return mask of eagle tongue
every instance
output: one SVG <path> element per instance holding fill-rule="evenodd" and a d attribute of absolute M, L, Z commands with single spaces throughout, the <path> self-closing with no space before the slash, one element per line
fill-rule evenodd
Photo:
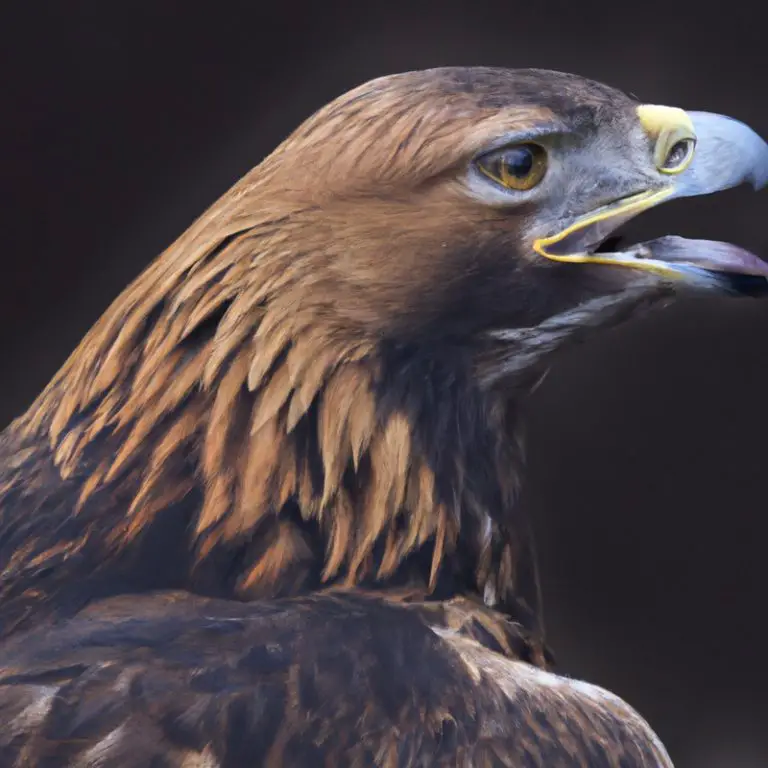
<path fill-rule="evenodd" d="M 730 243 L 707 240 L 689 239 L 678 236 L 666 236 L 638 244 L 632 249 L 640 258 L 648 258 L 673 264 L 678 271 L 701 277 L 703 281 L 715 283 L 727 291 L 744 295 L 761 296 L 768 294 L 768 264 L 750 251 Z"/>
<path fill-rule="evenodd" d="M 768 278 L 768 264 L 750 251 L 730 243 L 709 240 L 689 239 L 678 236 L 665 236 L 639 244 L 635 247 L 648 253 L 647 257 L 681 266 L 688 265 L 714 272 L 741 274 Z"/>

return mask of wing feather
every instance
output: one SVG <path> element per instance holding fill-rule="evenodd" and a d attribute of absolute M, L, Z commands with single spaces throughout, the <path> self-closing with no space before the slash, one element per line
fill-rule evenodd
<path fill-rule="evenodd" d="M 48 631 L 15 636 L 0 652 L 0 764 L 5 765 L 148 765 L 156 758 L 171 766 L 395 766 L 581 766 L 593 768 L 662 768 L 672 764 L 645 720 L 619 699 L 594 686 L 563 678 L 489 649 L 449 619 L 432 623 L 442 613 L 435 608 L 394 603 L 358 593 L 332 592 L 310 597 L 244 604 L 171 593 L 144 598 L 116 598 L 92 606 L 75 619 Z M 473 609 L 444 605 L 443 618 L 461 614 L 463 626 L 470 626 Z"/>

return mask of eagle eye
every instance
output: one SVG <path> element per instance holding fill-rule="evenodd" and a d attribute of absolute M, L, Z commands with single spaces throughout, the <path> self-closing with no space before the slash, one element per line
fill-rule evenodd
<path fill-rule="evenodd" d="M 536 186 L 544 177 L 547 167 L 547 153 L 540 145 L 529 143 L 508 146 L 488 153 L 477 159 L 476 164 L 482 173 L 507 189 L 519 191 L 527 191 Z"/>
<path fill-rule="evenodd" d="M 660 170 L 666 173 L 680 173 L 687 167 L 693 155 L 695 147 L 695 140 L 691 138 L 683 138 L 673 143 L 665 157 Z"/>

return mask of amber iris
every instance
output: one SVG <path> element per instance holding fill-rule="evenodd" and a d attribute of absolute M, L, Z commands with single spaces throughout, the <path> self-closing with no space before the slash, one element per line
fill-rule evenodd
<path fill-rule="evenodd" d="M 505 147 L 486 154 L 479 158 L 477 162 L 478 168 L 487 176 L 508 189 L 522 191 L 530 190 L 538 184 L 544 177 L 547 166 L 547 156 L 545 150 L 537 144 L 526 143 Z"/>

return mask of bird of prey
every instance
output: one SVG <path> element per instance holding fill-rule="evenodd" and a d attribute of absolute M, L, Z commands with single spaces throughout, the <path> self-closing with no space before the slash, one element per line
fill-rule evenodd
<path fill-rule="evenodd" d="M 523 464 L 520 422 L 527 398 L 562 349 L 685 291 L 764 292 L 768 265 L 734 245 L 669 236 L 612 250 L 605 241 L 623 222 L 662 202 L 768 180 L 768 146 L 746 125 L 723 116 L 639 103 L 616 89 L 572 75 L 540 70 L 441 68 L 373 79 L 319 110 L 207 211 L 115 300 L 39 397 L 0 437 L 0 765 L 5 766 L 565 766 L 668 766 L 672 763 L 651 728 L 629 704 L 599 687 L 556 674 L 541 629 L 532 543 L 517 501 Z"/>

